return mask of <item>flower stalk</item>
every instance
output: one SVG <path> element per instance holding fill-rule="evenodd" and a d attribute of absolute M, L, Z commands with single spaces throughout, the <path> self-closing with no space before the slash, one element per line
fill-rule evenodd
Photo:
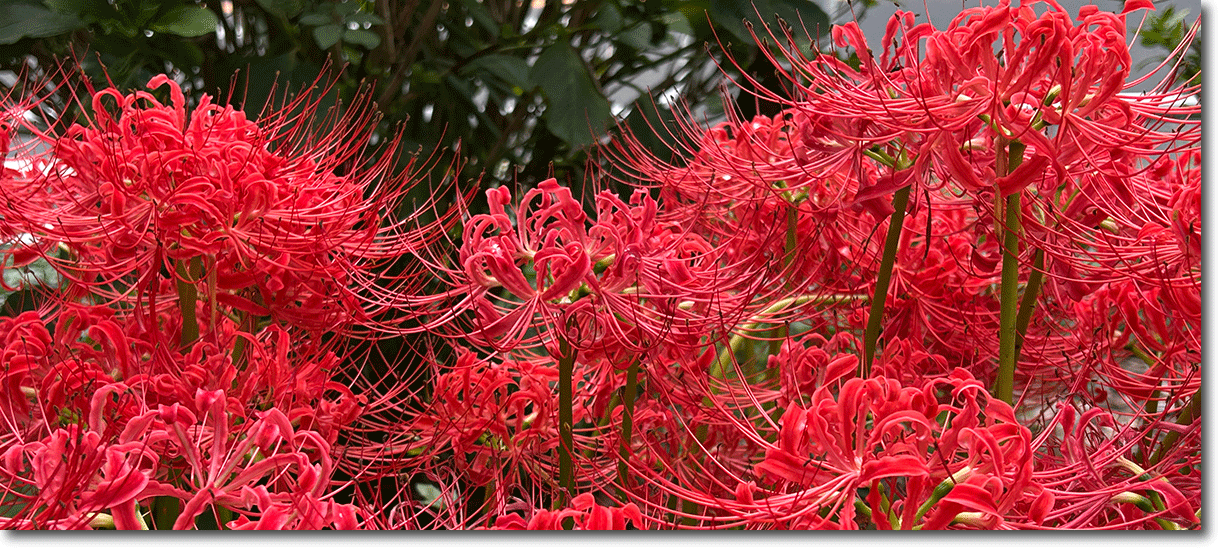
<path fill-rule="evenodd" d="M 153 523 L 156 529 L 161 530 L 169 530 L 173 528 L 180 514 L 181 502 L 176 498 L 168 496 L 159 496 L 154 498 L 152 506 L 153 516 Z"/>
<path fill-rule="evenodd" d="M 1177 418 L 1177 423 L 1181 425 L 1188 425 L 1200 417 L 1201 411 L 1201 388 L 1191 397 L 1189 405 L 1181 410 Z M 1159 463 L 1170 449 L 1174 447 L 1180 436 L 1179 432 L 1173 431 L 1169 431 L 1166 435 L 1150 459 L 1150 464 L 1155 464 Z"/>
<path fill-rule="evenodd" d="M 1021 227 L 1021 211 L 1022 191 L 1018 190 L 1005 198 L 1003 253 L 1000 292 L 1000 324 L 997 374 L 995 384 L 996 398 L 1013 405 L 1013 386 L 1017 359 L 1018 305 L 1018 250 Z M 1019 165 L 1023 157 L 1025 146 L 1017 141 L 1008 142 L 1005 138 L 997 138 L 997 179 L 1008 174 Z M 1029 295 L 1029 309 L 1032 313 L 1034 295 L 1026 290 Z"/>
<path fill-rule="evenodd" d="M 181 338 L 180 345 L 184 352 L 189 351 L 190 347 L 198 340 L 200 334 L 196 312 L 196 302 L 198 298 L 198 291 L 194 282 L 198 280 L 199 264 L 199 258 L 193 258 L 188 261 L 179 259 L 175 264 L 178 278 L 176 282 L 179 306 L 182 318 Z"/>
<path fill-rule="evenodd" d="M 638 357 L 632 361 L 627 370 L 622 404 L 623 408 L 621 430 L 620 457 L 618 468 L 618 472 L 620 487 L 620 497 L 625 500 L 629 474 L 627 464 L 630 454 L 630 445 L 632 437 L 634 406 L 636 399 L 639 365 L 640 361 Z"/>
<path fill-rule="evenodd" d="M 896 255 L 911 190 L 909 184 L 895 192 L 893 199 L 894 212 L 891 216 L 884 249 L 870 308 L 868 321 L 864 335 L 864 352 L 859 370 L 860 377 L 869 378 L 875 354 L 891 278 L 893 273 Z"/>
<path fill-rule="evenodd" d="M 560 356 L 558 360 L 559 380 L 559 393 L 558 414 L 560 443 L 559 452 L 559 485 L 567 491 L 567 500 L 575 496 L 575 482 L 573 472 L 573 375 L 577 352 L 567 340 L 561 337 L 559 341 Z"/>
<path fill-rule="evenodd" d="M 1024 339 L 1042 286 L 1044 265 L 1044 251 L 1040 248 L 1034 252 L 1034 264 L 1023 291 L 1015 323 L 1017 328 L 1016 347 L 1018 354 L 1024 343 Z"/>

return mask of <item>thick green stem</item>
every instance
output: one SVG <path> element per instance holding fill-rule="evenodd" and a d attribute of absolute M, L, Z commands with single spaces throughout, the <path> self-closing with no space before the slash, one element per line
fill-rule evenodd
<path fill-rule="evenodd" d="M 700 509 L 699 505 L 692 501 L 686 500 L 682 500 L 682 510 L 685 515 L 682 520 L 683 525 L 698 525 L 698 520 L 692 516 L 696 516 L 700 513 Z"/>
<path fill-rule="evenodd" d="M 496 479 L 493 475 L 483 487 L 483 502 L 480 508 L 480 514 L 484 514 L 485 524 L 490 523 L 493 516 L 494 510 L 496 503 Z"/>
<path fill-rule="evenodd" d="M 575 496 L 575 489 L 573 471 L 573 376 L 576 352 L 566 339 L 561 338 L 559 344 L 561 356 L 559 360 L 559 409 L 558 413 L 560 442 L 559 457 L 559 483 L 567 492 L 565 501 Z"/>
<path fill-rule="evenodd" d="M 1151 367 L 1155 366 L 1157 361 L 1142 350 L 1137 343 L 1133 342 L 1126 347 L 1134 356 L 1142 361 L 1147 367 Z M 1161 394 L 1159 390 L 1153 390 L 1149 395 L 1144 405 L 1144 409 L 1149 415 L 1156 414 L 1159 409 L 1159 403 Z"/>
<path fill-rule="evenodd" d="M 1000 292 L 1000 320 L 998 368 L 995 387 L 996 391 L 995 397 L 1009 404 L 1013 404 L 1013 386 L 1017 355 L 1016 348 L 1018 296 L 1017 295 L 1018 271 L 1018 261 L 1016 253 L 1021 206 L 1021 193 L 1017 192 L 1007 197 L 1005 211 L 1005 233 Z"/>
<path fill-rule="evenodd" d="M 860 378 L 869 378 L 875 354 L 887 297 L 908 202 L 911 188 L 907 186 L 895 192 L 893 199 L 894 210 L 887 233 L 886 241 L 870 308 L 869 317 L 864 336 L 864 353 L 859 371 Z"/>
<path fill-rule="evenodd" d="M 1018 250 L 1021 227 L 1021 210 L 1022 191 L 1018 190 L 1006 197 L 1004 210 L 1003 247 L 1000 293 L 1000 319 L 998 361 L 995 389 L 995 397 L 1011 405 L 1014 401 L 1013 387 L 1017 357 L 1018 278 Z M 1025 146 L 1019 142 L 1008 143 L 1000 138 L 996 143 L 997 161 L 997 179 L 1009 174 L 1022 160 Z M 1033 307 L 1031 294 L 1030 311 Z M 1008 155 L 1004 155 L 1006 146 Z"/>
<path fill-rule="evenodd" d="M 180 501 L 176 498 L 168 496 L 159 496 L 154 498 L 152 506 L 154 526 L 159 530 L 171 530 L 176 522 L 180 512 Z"/>
<path fill-rule="evenodd" d="M 199 263 L 198 258 L 192 258 L 188 266 L 187 262 L 180 260 L 175 263 L 177 274 L 177 287 L 179 306 L 182 321 L 180 346 L 185 353 L 199 339 L 199 329 L 196 311 L 196 302 L 198 298 L 198 291 L 194 283 L 198 281 Z"/>
<path fill-rule="evenodd" d="M 1155 514 L 1166 511 L 1168 507 L 1158 491 L 1151 489 L 1147 491 L 1147 500 L 1150 505 L 1146 507 L 1137 502 L 1134 503 L 1145 511 L 1151 514 Z M 1131 461 L 1121 457 L 1118 457 L 1115 462 L 1137 475 L 1139 481 L 1150 481 L 1154 478 L 1138 465 Z M 1175 523 L 1159 518 L 1154 519 L 1164 528 L 1168 530 L 1180 530 L 1181 528 Z M 1126 493 L 1129 495 L 1133 493 Z"/>
<path fill-rule="evenodd" d="M 209 306 L 210 320 L 209 329 L 210 333 L 215 334 L 217 330 L 219 310 L 217 306 L 218 272 L 217 263 L 214 256 L 210 256 L 208 261 L 206 277 L 207 287 L 207 297 Z"/>
<path fill-rule="evenodd" d="M 866 518 L 871 518 L 872 514 L 871 509 L 861 498 L 855 498 L 854 501 L 854 506 L 857 514 L 862 516 Z"/>
<path fill-rule="evenodd" d="M 620 499 L 626 501 L 626 488 L 628 484 L 628 475 L 627 460 L 630 453 L 630 444 L 632 436 L 634 403 L 636 398 L 639 364 L 638 358 L 632 362 L 627 371 L 624 391 L 620 451 L 620 460 L 618 466 L 618 473 L 620 485 Z"/>
<path fill-rule="evenodd" d="M 138 502 L 133 500 L 132 505 L 133 505 L 136 519 L 139 526 L 138 530 L 146 531 L 151 530 L 144 517 L 144 515 Z M 110 525 L 113 529 L 113 518 Z"/>

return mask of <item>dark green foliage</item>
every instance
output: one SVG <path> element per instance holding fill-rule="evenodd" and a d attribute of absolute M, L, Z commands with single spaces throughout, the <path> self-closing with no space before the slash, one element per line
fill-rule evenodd
<path fill-rule="evenodd" d="M 1180 10 L 1172 6 L 1167 6 L 1158 11 L 1150 14 L 1144 28 L 1139 34 L 1141 46 L 1164 50 L 1166 55 L 1175 50 L 1183 41 L 1190 28 L 1197 20 L 1186 10 Z M 1201 55 L 1202 41 L 1196 37 L 1182 57 L 1180 63 L 1174 72 L 1174 81 L 1188 82 L 1192 86 L 1201 85 Z M 1142 61 L 1141 66 L 1162 60 L 1157 58 Z"/>
<path fill-rule="evenodd" d="M 371 92 L 381 116 L 377 140 L 383 143 L 390 132 L 400 132 L 404 153 L 459 148 L 464 160 L 462 183 L 489 185 L 517 181 L 527 186 L 552 174 L 571 183 L 584 181 L 589 149 L 624 117 L 638 121 L 666 119 L 675 100 L 714 117 L 723 110 L 718 89 L 723 70 L 733 74 L 733 64 L 723 62 L 727 52 L 749 70 L 760 56 L 747 27 L 765 37 L 761 24 L 773 24 L 777 15 L 815 38 L 829 29 L 826 15 L 810 0 L 757 0 L 756 9 L 745 3 L 714 0 L 602 0 L 527 2 L 516 0 L 161 0 L 13 0 L 0 5 L 0 68 L 23 76 L 17 87 L 42 80 L 64 81 L 57 68 L 80 66 L 82 74 L 99 86 L 109 79 L 122 89 L 140 88 L 154 75 L 165 72 L 182 81 L 189 99 L 203 93 L 218 94 L 254 115 L 291 93 L 333 80 L 337 83 L 321 106 L 350 101 L 360 89 Z M 68 99 L 73 87 L 62 87 L 47 105 L 68 119 L 75 115 Z M 663 152 L 664 140 L 649 143 Z M 765 83 L 771 73 L 754 76 Z"/>

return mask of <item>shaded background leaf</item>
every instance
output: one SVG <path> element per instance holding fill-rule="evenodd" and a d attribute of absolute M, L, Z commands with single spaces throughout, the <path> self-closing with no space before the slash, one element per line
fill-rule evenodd
<path fill-rule="evenodd" d="M 153 23 L 150 28 L 155 31 L 173 34 L 184 37 L 198 37 L 216 32 L 218 21 L 217 16 L 208 7 L 187 5 L 178 7 L 170 11 Z"/>
<path fill-rule="evenodd" d="M 604 133 L 610 122 L 610 103 L 597 88 L 578 53 L 565 43 L 556 43 L 544 49 L 530 71 L 530 78 L 538 84 L 547 100 L 548 107 L 544 114 L 547 127 L 550 131 L 573 147 L 580 148 L 591 144 Z"/>

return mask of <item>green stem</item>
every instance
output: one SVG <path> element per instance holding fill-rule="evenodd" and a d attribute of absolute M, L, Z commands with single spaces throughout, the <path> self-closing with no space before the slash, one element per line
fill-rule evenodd
<path fill-rule="evenodd" d="M 1152 367 L 1156 364 L 1155 360 L 1141 349 L 1136 343 L 1133 342 L 1126 347 L 1132 354 L 1143 362 L 1148 367 Z M 1160 390 L 1153 390 L 1146 401 L 1144 407 L 1145 412 L 1151 415 L 1157 413 L 1159 408 Z"/>
<path fill-rule="evenodd" d="M 171 530 L 179 515 L 180 511 L 180 501 L 176 498 L 168 496 L 159 496 L 154 498 L 152 506 L 154 525 L 157 530 Z"/>
<path fill-rule="evenodd" d="M 894 214 L 892 214 L 877 279 L 864 336 L 864 354 L 859 371 L 860 377 L 865 378 L 869 377 L 876 350 L 877 340 L 880 334 L 882 319 L 902 228 L 911 189 L 909 185 L 895 192 L 893 199 Z"/>
<path fill-rule="evenodd" d="M 681 522 L 685 525 L 697 525 L 698 520 L 693 517 L 700 513 L 700 509 L 699 505 L 692 501 L 686 500 L 682 500 L 682 510 L 686 515 Z"/>
<path fill-rule="evenodd" d="M 194 283 L 198 280 L 199 262 L 198 258 L 192 258 L 189 264 L 181 260 L 175 262 L 177 274 L 177 287 L 179 307 L 182 321 L 180 346 L 185 353 L 199 339 L 199 329 L 196 311 L 196 302 L 198 298 L 198 291 Z"/>
<path fill-rule="evenodd" d="M 1013 405 L 1013 387 L 1017 357 L 1018 280 L 1019 276 L 1017 255 L 1021 228 L 1021 202 L 1023 192 L 1019 190 L 1006 197 L 1004 212 L 1004 234 L 1000 294 L 1000 322 L 997 376 L 995 384 L 996 398 Z M 1019 142 L 1008 143 L 1002 139 L 998 139 L 996 144 L 997 150 L 997 179 L 1007 175 L 1023 159 L 1024 145 Z M 1007 158 L 1003 154 L 1006 145 L 1008 149 Z M 1031 293 L 1030 302 L 1035 298 Z M 1032 312 L 1033 303 L 1029 305 Z"/>
<path fill-rule="evenodd" d="M 1022 295 L 1016 320 L 1017 333 L 1016 348 L 1019 352 L 1023 345 L 1024 340 L 1043 281 L 1044 257 L 1044 251 L 1040 248 L 1034 252 L 1034 267 L 1030 274 L 1025 288 Z"/>
<path fill-rule="evenodd" d="M 1140 506 L 1144 511 L 1155 514 L 1167 510 L 1168 508 L 1158 491 L 1151 488 L 1147 490 L 1147 498 L 1151 505 L 1149 509 Z M 1120 465 L 1137 475 L 1138 481 L 1152 481 L 1153 477 L 1138 465 L 1131 461 L 1121 457 L 1115 460 Z M 1164 528 L 1168 530 L 1180 530 L 1181 528 L 1175 523 L 1159 518 L 1155 518 L 1158 523 Z"/>
<path fill-rule="evenodd" d="M 233 511 L 225 507 L 218 507 L 218 530 L 224 530 L 226 525 L 230 522 L 234 520 L 235 516 Z"/>
<path fill-rule="evenodd" d="M 245 351 L 248 337 L 241 334 L 237 334 L 234 340 L 234 346 L 231 353 L 231 360 L 233 364 L 239 371 L 244 370 L 246 362 Z M 240 319 L 238 325 L 240 330 L 252 335 L 253 333 L 253 318 L 251 314 L 243 311 L 240 315 Z"/>
<path fill-rule="evenodd" d="M 965 467 L 951 475 L 941 482 L 933 491 L 928 500 L 924 502 L 916 512 L 913 522 L 918 523 L 931 509 L 936 504 L 947 495 L 958 482 L 966 480 L 974 471 L 969 467 Z"/>
<path fill-rule="evenodd" d="M 206 278 L 207 284 L 207 297 L 209 306 L 210 320 L 209 331 L 215 336 L 218 324 L 218 316 L 219 310 L 217 306 L 218 272 L 217 263 L 214 256 L 210 256 L 207 268 Z"/>
<path fill-rule="evenodd" d="M 1111 502 L 1119 502 L 1133 504 L 1141 510 L 1151 515 L 1155 515 L 1159 513 L 1152 500 L 1132 492 L 1123 492 L 1111 498 Z M 1181 530 L 1182 528 L 1177 523 L 1158 517 L 1152 518 L 1163 530 Z"/>
<path fill-rule="evenodd" d="M 560 338 L 559 347 L 561 355 L 559 359 L 559 409 L 558 413 L 560 442 L 561 446 L 559 450 L 559 484 L 568 492 L 565 501 L 575 496 L 575 490 L 573 472 L 573 376 L 576 352 L 566 339 Z"/>
<path fill-rule="evenodd" d="M 892 505 L 885 491 L 881 491 L 881 487 L 879 484 L 876 489 L 878 490 L 880 498 L 880 503 L 881 510 L 885 513 L 890 524 L 890 530 L 897 530 L 900 526 L 900 522 Z"/>
<path fill-rule="evenodd" d="M 854 501 L 854 506 L 857 514 L 864 516 L 866 518 L 871 518 L 872 514 L 871 509 L 861 498 L 855 498 Z"/>
<path fill-rule="evenodd" d="M 1201 388 L 1192 396 L 1189 405 L 1181 410 L 1177 418 L 1177 423 L 1181 425 L 1187 425 L 1191 423 L 1196 419 L 1200 417 L 1201 411 Z M 1177 441 L 1180 437 L 1180 433 L 1171 431 L 1167 433 L 1155 452 L 1150 459 L 1149 464 L 1154 465 L 1160 462 L 1168 451 Z"/>
<path fill-rule="evenodd" d="M 141 510 L 140 506 L 137 502 L 133 500 L 133 504 L 135 511 L 135 516 L 137 521 L 139 525 L 139 530 L 146 531 L 151 530 L 144 518 L 144 514 Z"/>
<path fill-rule="evenodd" d="M 1013 387 L 1016 361 L 1017 305 L 1018 262 L 1015 251 L 1019 243 L 1015 225 L 1019 223 L 1021 197 L 1019 192 L 1009 196 L 1006 201 L 1005 234 L 1000 293 L 1000 312 L 999 355 L 995 397 L 1011 405 L 1013 401 Z"/>
<path fill-rule="evenodd" d="M 630 445 L 633 427 L 633 411 L 636 398 L 639 365 L 640 361 L 637 357 L 629 367 L 627 372 L 623 398 L 623 412 L 621 433 L 620 456 L 618 467 L 618 473 L 620 485 L 620 499 L 626 501 L 626 488 L 628 484 L 628 476 L 627 459 L 630 453 Z"/>
<path fill-rule="evenodd" d="M 490 523 L 490 519 L 493 515 L 495 505 L 496 479 L 493 475 L 483 487 L 483 502 L 480 508 L 480 513 L 486 518 L 485 523 Z"/>

